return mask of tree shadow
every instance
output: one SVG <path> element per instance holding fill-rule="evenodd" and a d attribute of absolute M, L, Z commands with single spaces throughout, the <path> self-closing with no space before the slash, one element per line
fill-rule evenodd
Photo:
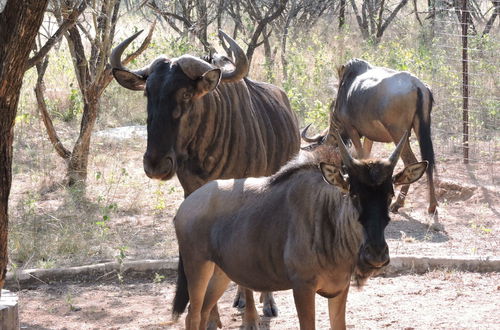
<path fill-rule="evenodd" d="M 495 206 L 495 202 L 491 195 L 491 192 L 485 187 L 481 184 L 474 173 L 474 169 L 473 168 L 470 164 L 466 164 L 465 166 L 467 170 L 469 177 L 474 184 L 475 185 L 480 189 L 486 203 L 489 209 L 499 218 L 500 218 L 500 211 L 497 210 Z"/>
<path fill-rule="evenodd" d="M 385 231 L 386 238 L 391 239 L 399 240 L 403 239 L 407 236 L 419 241 L 424 241 L 434 243 L 440 243 L 448 241 L 450 239 L 448 235 L 445 231 L 435 231 L 427 224 L 423 223 L 410 215 L 401 211 L 399 214 L 403 219 L 396 221 L 391 221 Z"/>

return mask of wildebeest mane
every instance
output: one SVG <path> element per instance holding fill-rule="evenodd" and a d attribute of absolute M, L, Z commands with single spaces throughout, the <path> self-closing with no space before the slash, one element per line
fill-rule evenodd
<path fill-rule="evenodd" d="M 365 72 L 373 67 L 369 63 L 363 60 L 359 59 L 351 59 L 348 63 L 344 65 L 344 71 L 341 78 L 339 76 L 339 88 L 336 101 L 335 102 L 335 110 L 337 110 L 339 105 L 343 104 L 347 97 L 347 92 L 352 83 L 357 76 Z"/>
<path fill-rule="evenodd" d="M 336 148 L 328 145 L 321 145 L 311 151 L 302 151 L 295 157 L 286 164 L 276 173 L 269 178 L 269 185 L 275 185 L 286 180 L 298 172 L 303 170 L 318 169 L 320 162 L 339 165 L 341 164 L 340 157 Z"/>

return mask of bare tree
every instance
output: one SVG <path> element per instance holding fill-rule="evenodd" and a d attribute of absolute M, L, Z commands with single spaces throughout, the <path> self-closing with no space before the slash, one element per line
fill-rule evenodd
<path fill-rule="evenodd" d="M 281 16 L 283 21 L 281 24 L 282 28 L 281 39 L 281 57 L 283 78 L 286 80 L 288 76 L 287 45 L 289 36 L 293 26 L 294 30 L 298 30 L 302 32 L 306 32 L 315 25 L 316 21 L 324 14 L 327 9 L 333 9 L 335 1 L 326 0 L 289 0 L 285 10 Z"/>
<path fill-rule="evenodd" d="M 381 41 L 382 36 L 399 12 L 408 2 L 408 0 L 400 0 L 398 4 L 391 11 L 388 7 L 386 0 L 363 0 L 362 3 L 361 10 L 359 10 L 355 0 L 350 0 L 356 19 L 362 35 L 365 40 L 370 40 L 377 44 Z M 388 16 L 385 12 L 389 12 Z"/>
<path fill-rule="evenodd" d="M 149 0 L 147 4 L 153 11 L 162 17 L 169 25 L 173 29 L 181 36 L 186 37 L 192 36 L 199 40 L 207 52 L 212 50 L 213 48 L 208 40 L 208 26 L 221 17 L 224 0 L 214 0 L 210 1 L 204 0 L 178 0 L 170 2 L 155 0 Z"/>
<path fill-rule="evenodd" d="M 99 108 L 99 100 L 105 89 L 113 79 L 108 61 L 114 37 L 120 4 L 120 0 L 100 0 L 91 2 L 91 6 L 87 14 L 81 17 L 77 24 L 69 28 L 65 34 L 73 61 L 76 76 L 83 102 L 83 111 L 79 136 L 71 152 L 63 146 L 56 133 L 45 106 L 43 93 L 44 89 L 43 79 L 48 59 L 37 65 L 37 71 L 39 75 L 35 89 L 40 112 L 50 139 L 59 155 L 67 162 L 67 174 L 69 186 L 79 183 L 86 183 L 88 160 L 92 130 L 95 124 Z M 67 15 L 75 4 L 68 0 L 61 2 L 53 2 L 52 10 L 61 27 L 67 19 Z M 133 54 L 129 55 L 125 61 L 129 62 L 145 50 L 152 37 L 153 25 L 148 36 L 139 49 Z M 84 45 L 84 38 L 91 44 L 90 50 L 86 52 Z"/>
<path fill-rule="evenodd" d="M 339 11 L 339 16 L 338 14 L 339 20 L 339 26 L 338 24 L 339 30 L 341 30 L 344 28 L 346 19 L 345 18 L 345 10 L 347 3 L 346 5 L 346 0 L 340 0 Z"/>
<path fill-rule="evenodd" d="M 251 21 L 256 23 L 253 28 L 250 34 L 251 35 L 249 43 L 247 45 L 247 49 L 246 53 L 249 63 L 251 63 L 255 50 L 265 42 L 269 43 L 268 39 L 272 31 L 271 27 L 274 20 L 275 20 L 282 14 L 286 7 L 288 0 L 259 1 L 247 0 L 242 0 L 241 6 L 251 20 Z M 272 61 L 270 52 L 267 56 L 269 56 L 268 61 Z"/>
<path fill-rule="evenodd" d="M 482 34 L 483 35 L 489 34 L 492 28 L 497 17 L 500 16 L 500 0 L 495 0 L 491 1 L 493 6 L 491 15 L 487 22 L 486 21 L 485 27 Z"/>
<path fill-rule="evenodd" d="M 12 153 L 13 131 L 22 82 L 30 52 L 33 48 L 37 32 L 41 24 L 48 0 L 8 0 L 0 10 L 0 290 L 3 288 L 7 269 L 8 256 L 7 252 L 8 236 L 8 203 L 12 179 Z"/>
<path fill-rule="evenodd" d="M 487 7 L 483 12 L 482 6 L 475 1 L 471 0 L 467 0 L 467 10 L 463 12 L 463 0 L 453 0 L 453 2 L 448 5 L 453 6 L 459 22 L 463 23 L 468 24 L 472 35 L 478 35 L 478 27 L 484 25 L 483 31 L 480 36 L 483 36 L 489 34 L 493 26 L 496 19 L 500 14 L 500 0 L 491 0 L 491 7 Z M 487 18 L 488 13 L 491 13 L 489 18 Z M 465 19 L 466 19 L 466 22 L 461 22 Z"/>

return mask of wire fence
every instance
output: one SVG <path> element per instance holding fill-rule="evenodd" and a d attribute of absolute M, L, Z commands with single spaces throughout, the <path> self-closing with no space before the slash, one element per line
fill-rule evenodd
<path fill-rule="evenodd" d="M 500 57 L 499 24 L 493 25 L 489 33 L 483 33 L 488 22 L 485 13 L 494 9 L 488 1 L 473 2 L 469 0 L 456 1 L 455 7 L 448 1 L 436 0 L 434 57 L 439 63 L 433 75 L 432 85 L 436 102 L 433 112 L 433 128 L 437 152 L 442 155 L 452 156 L 465 163 L 478 163 L 491 165 L 493 170 L 498 169 L 500 136 L 499 138 L 500 94 L 499 85 L 500 81 L 499 68 Z"/>

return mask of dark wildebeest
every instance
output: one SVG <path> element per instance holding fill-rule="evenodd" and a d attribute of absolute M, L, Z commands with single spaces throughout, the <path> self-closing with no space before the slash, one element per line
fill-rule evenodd
<path fill-rule="evenodd" d="M 402 72 L 382 67 L 373 66 L 364 60 L 353 59 L 339 69 L 339 87 L 336 100 L 332 105 L 330 113 L 330 131 L 337 128 L 340 132 L 343 139 L 351 139 L 359 158 L 369 157 L 373 141 L 382 142 L 397 142 L 406 130 L 412 127 L 418 138 L 422 158 L 429 162 L 427 172 L 429 195 L 429 202 L 428 213 L 435 213 L 437 205 L 433 180 L 433 171 L 435 164 L 434 152 L 431 137 L 431 113 L 433 101 L 432 90 L 409 72 Z M 409 140 L 405 144 L 401 157 L 405 165 L 415 163 L 417 160 L 410 147 Z M 397 212 L 403 205 L 409 186 L 405 185 L 401 190 L 396 201 L 391 207 L 392 211 Z M 322 139 L 333 138 L 332 134 L 307 138 L 304 130 L 302 136 L 308 142 L 317 142 Z M 365 137 L 363 148 L 360 138 Z"/>
<path fill-rule="evenodd" d="M 271 177 L 213 181 L 194 192 L 181 205 L 174 220 L 180 254 L 177 288 L 173 308 L 174 318 L 184 311 L 189 299 L 190 305 L 185 328 L 192 330 L 204 329 L 212 307 L 223 293 L 230 279 L 243 286 L 258 291 L 272 291 L 292 289 L 301 329 L 315 329 L 315 292 L 328 298 L 331 326 L 335 329 L 345 327 L 345 306 L 351 275 L 355 275 L 358 285 L 362 285 L 367 278 L 389 263 L 389 253 L 383 232 L 389 221 L 389 204 L 394 194 L 392 185 L 409 184 L 419 179 L 426 170 L 427 162 L 412 164 L 393 177 L 393 171 L 407 138 L 406 132 L 389 159 L 357 160 L 351 157 L 342 141 L 338 146 L 347 180 L 342 175 L 338 166 L 322 162 L 332 156 L 324 157 L 319 147 L 308 155 L 309 161 L 291 162 Z M 244 321 L 247 328 L 257 328 L 257 314 L 254 307 L 246 310 Z"/>
<path fill-rule="evenodd" d="M 147 148 L 143 158 L 144 171 L 152 179 L 169 180 L 176 172 L 186 197 L 209 181 L 216 179 L 239 178 L 271 175 L 299 151 L 300 141 L 297 119 L 283 90 L 273 85 L 247 79 L 248 61 L 242 49 L 226 34 L 220 31 L 222 37 L 227 40 L 235 57 L 235 65 L 225 56 L 215 55 L 211 63 L 187 54 L 175 59 L 159 57 L 147 67 L 133 71 L 123 67 L 120 59 L 124 50 L 139 34 L 129 37 L 114 49 L 110 60 L 116 80 L 124 87 L 134 90 L 144 90 L 147 98 Z M 272 316 L 278 313 L 271 295 L 264 295 L 264 315 Z M 234 303 L 241 303 L 238 296 Z"/>

